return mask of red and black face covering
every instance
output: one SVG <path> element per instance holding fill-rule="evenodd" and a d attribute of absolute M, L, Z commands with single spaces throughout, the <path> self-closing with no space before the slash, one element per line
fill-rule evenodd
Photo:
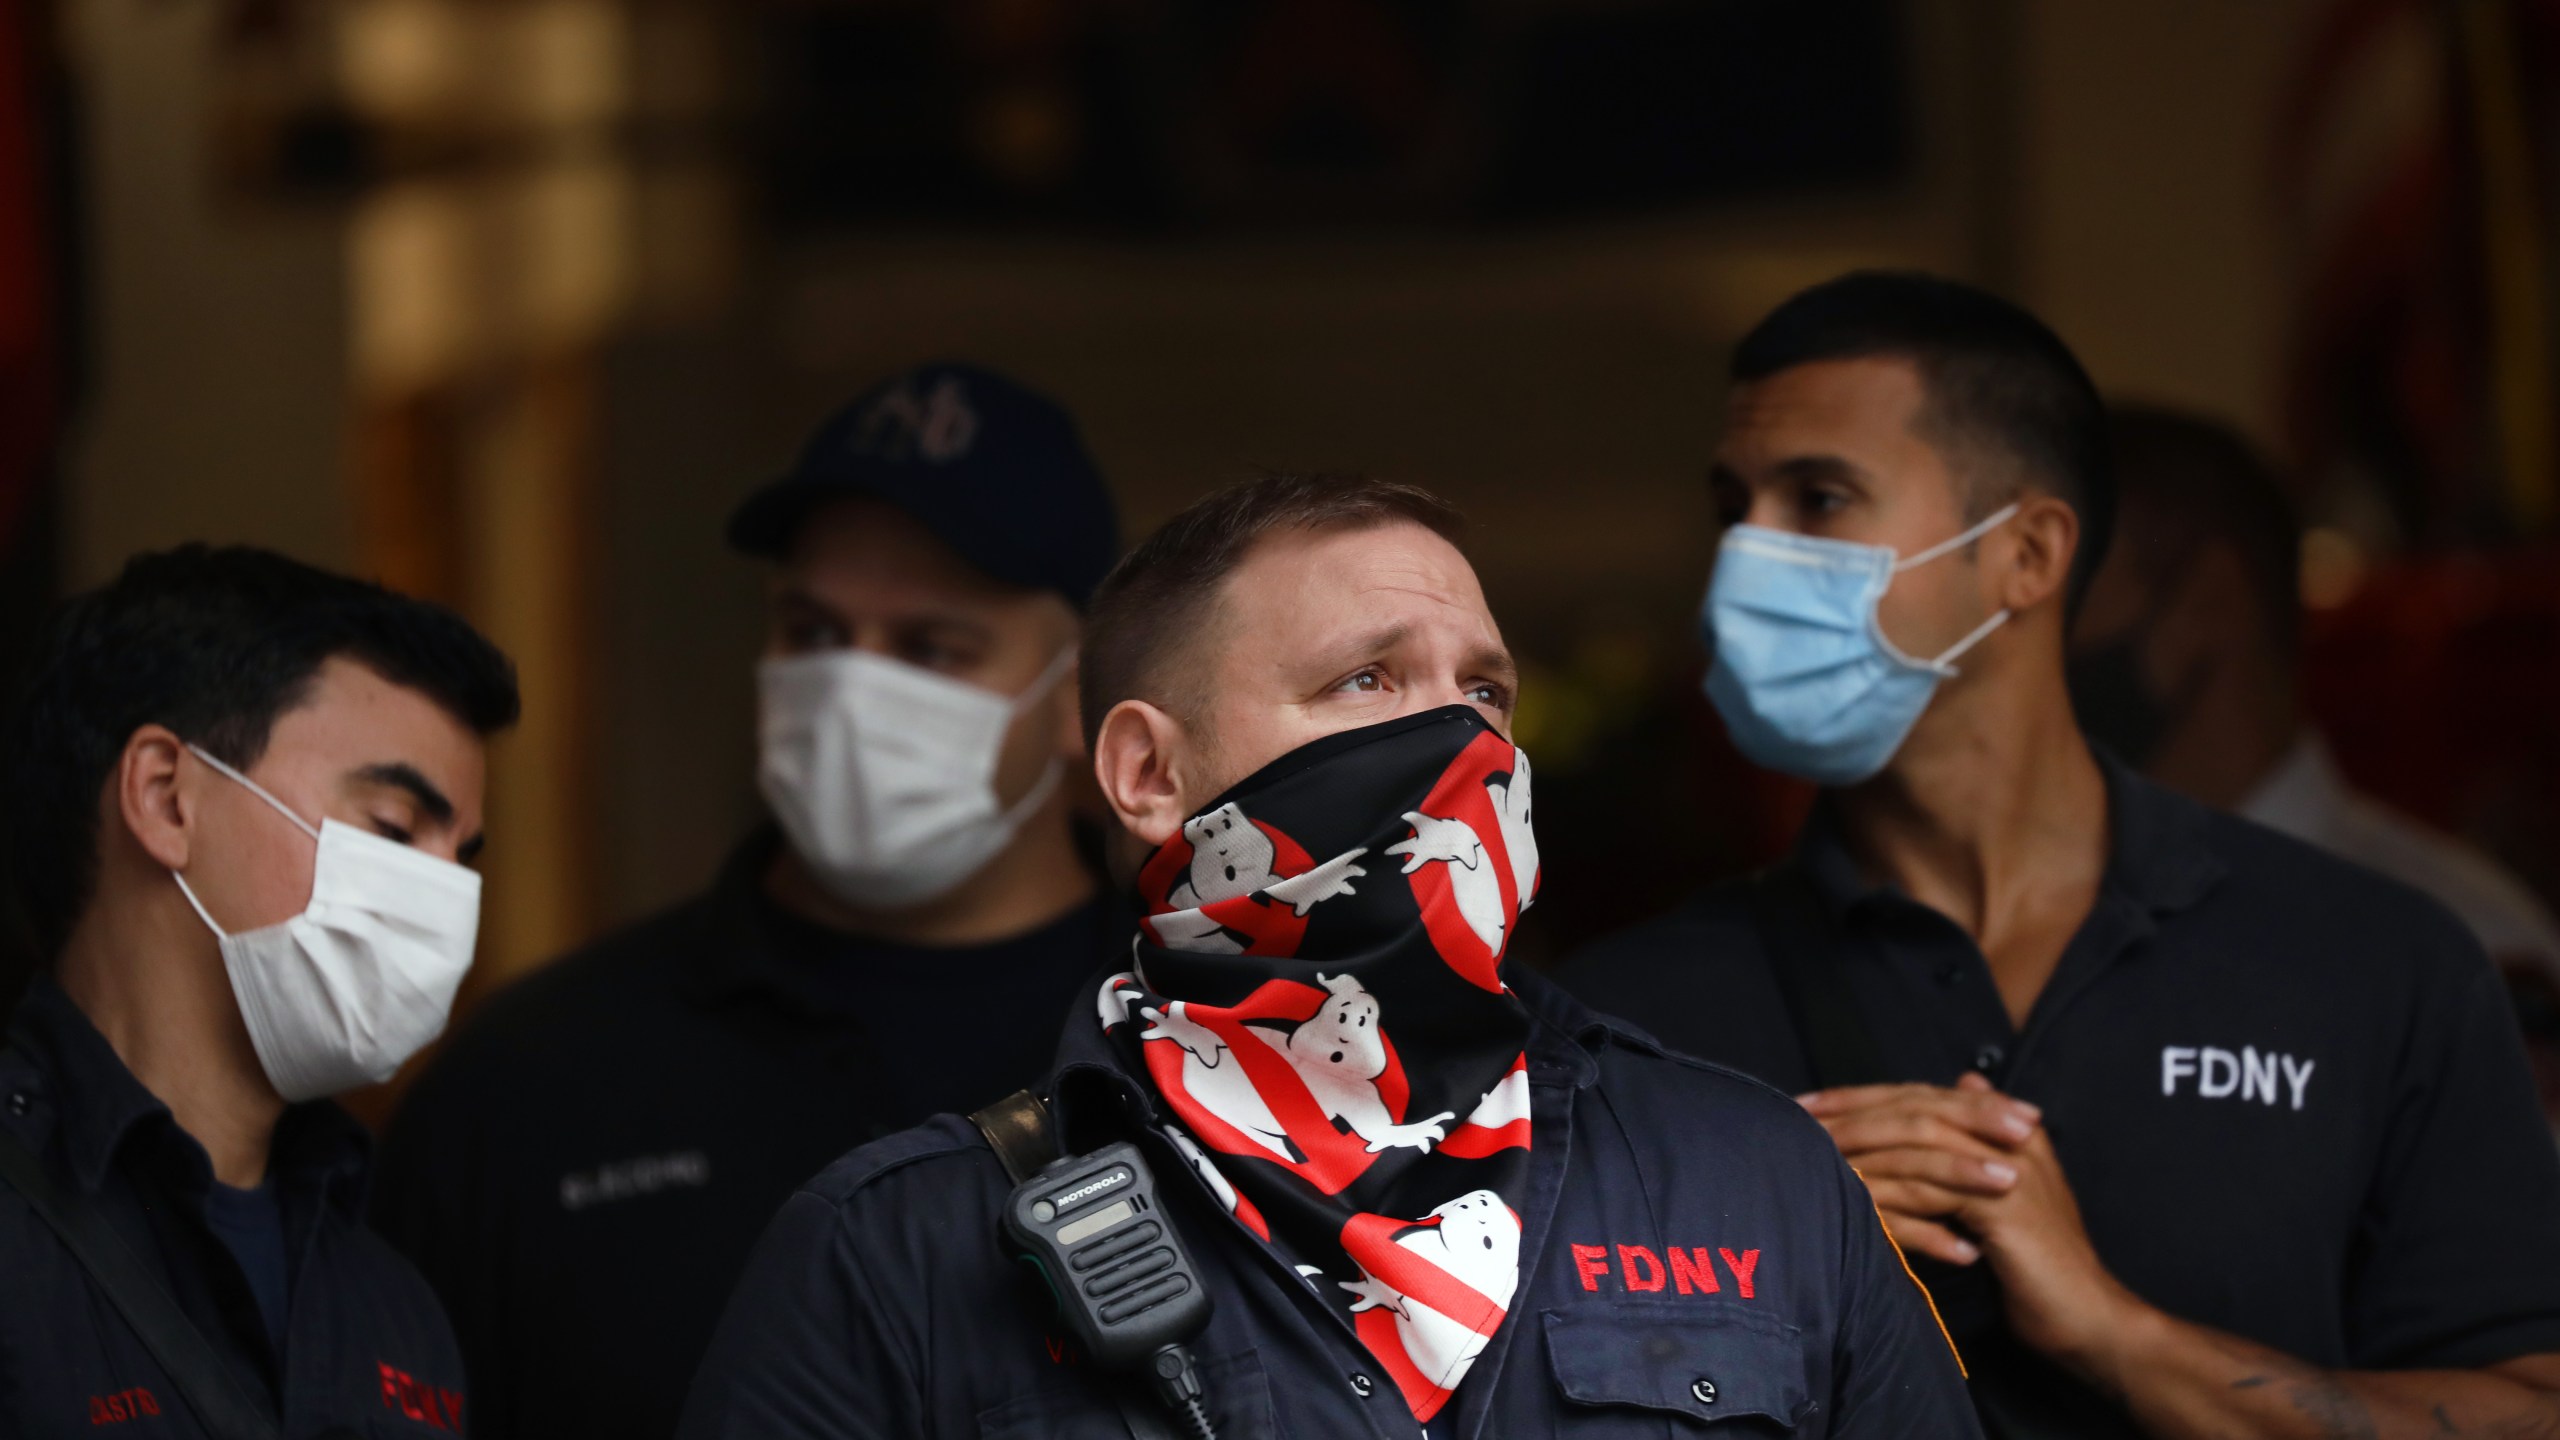
<path fill-rule="evenodd" d="M 1268 765 L 1190 820 L 1142 869 L 1135 972 L 1112 976 L 1098 996 L 1102 1022 L 1169 1104 L 1174 1139 L 1241 1224 L 1274 1246 L 1327 1303 L 1339 1304 L 1420 1420 L 1438 1413 L 1503 1319 L 1516 1286 L 1530 1134 L 1526 1012 L 1498 977 L 1505 945 L 1539 881 L 1527 757 L 1463 705 L 1323 738 Z"/>

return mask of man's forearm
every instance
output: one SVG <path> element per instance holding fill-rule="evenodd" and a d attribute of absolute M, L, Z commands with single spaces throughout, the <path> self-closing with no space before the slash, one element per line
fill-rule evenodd
<path fill-rule="evenodd" d="M 2143 1430 L 2161 1440 L 2226 1440 L 2394 1440 L 2467 1436 L 2560 1438 L 2560 1395 L 2540 1384 L 2490 1370 L 2359 1372 L 2325 1370 L 2250 1341 L 2146 1308 L 2097 1352 L 2064 1360 L 2123 1404 Z"/>

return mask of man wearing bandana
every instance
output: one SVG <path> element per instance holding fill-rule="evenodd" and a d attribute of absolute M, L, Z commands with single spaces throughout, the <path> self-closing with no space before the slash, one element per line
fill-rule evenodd
<path fill-rule="evenodd" d="M 1126 560 L 1095 596 L 1080 682 L 1099 786 L 1131 840 L 1140 921 L 1126 954 L 1067 1019 L 1057 1067 L 1041 1089 L 1068 1152 L 1131 1140 L 1146 1156 L 1215 1308 L 1192 1344 L 1217 1436 L 1619 1436 L 1715 1424 L 1736 1434 L 1967 1436 L 1977 1433 L 1955 1356 L 1858 1182 L 1817 1125 L 1783 1097 L 1731 1073 L 1664 1052 L 1638 1030 L 1589 1013 L 1504 957 L 1540 886 L 1529 758 L 1509 741 L 1515 671 L 1442 503 L 1418 490 L 1351 477 L 1274 476 L 1219 492 L 1179 516 Z M 687 1437 L 1144 1435 L 1128 1382 L 1088 1364 L 1024 1290 L 996 1229 L 1010 1183 L 971 1123 L 949 1115 L 853 1152 L 792 1197 L 761 1244 L 701 1371 L 681 1429 Z M 969 1015 L 915 1017 L 966 1045 Z"/>

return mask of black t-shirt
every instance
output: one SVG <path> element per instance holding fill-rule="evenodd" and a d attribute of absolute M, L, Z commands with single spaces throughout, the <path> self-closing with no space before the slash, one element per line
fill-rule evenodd
<path fill-rule="evenodd" d="M 2166 1311 L 2334 1368 L 2467 1368 L 2560 1348 L 2560 1171 L 2497 975 L 2459 922 L 2421 894 L 2242 820 L 2213 813 L 2106 761 L 2112 851 L 2098 898 L 2022 1028 L 2012 1026 L 1982 953 L 1953 922 L 1897 892 L 1868 886 L 1819 811 L 1790 863 L 1816 894 L 1809 943 L 1828 944 L 1849 999 L 1892 1078 L 1949 1085 L 1969 1068 L 2039 1105 L 2099 1255 L 2126 1285 Z M 1557 978 L 1594 1008 L 1636 1017 L 1670 1045 L 1746 1070 L 1793 1094 L 1817 1083 L 1745 886 L 1730 886 L 1575 956 Z M 2006 1337 L 1988 1272 L 1915 1263 L 1940 1298 L 1995 1433 L 2004 1415 L 2040 1420 L 2070 1434 L 2132 1433 L 2118 1411 Z"/>
<path fill-rule="evenodd" d="M 289 1263 L 282 1206 L 271 1181 L 245 1190 L 215 1181 L 208 1187 L 204 1202 L 205 1221 L 239 1266 L 251 1292 L 276 1354 L 283 1355 L 289 1288 Z"/>
<path fill-rule="evenodd" d="M 546 967 L 495 997 L 466 1024 L 405 1100 L 385 1138 L 375 1194 L 375 1222 L 429 1276 L 452 1315 L 476 1389 L 475 1436 L 667 1436 L 697 1361 L 749 1248 L 786 1196 L 843 1151 L 941 1112 L 974 1110 L 1046 1073 L 1070 995 L 1128 940 L 1113 903 L 1099 899 L 1040 929 L 994 945 L 929 950 L 856 940 L 797 919 L 767 899 L 759 884 L 779 842 L 770 830 L 740 848 L 711 892 Z"/>

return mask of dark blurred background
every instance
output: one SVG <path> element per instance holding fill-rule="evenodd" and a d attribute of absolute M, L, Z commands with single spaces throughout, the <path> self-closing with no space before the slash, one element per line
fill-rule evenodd
<path fill-rule="evenodd" d="M 1519 738 L 1537 755 L 1548 890 L 1524 939 L 1547 956 L 1770 853 L 1803 800 L 1733 761 L 1698 695 L 1693 622 L 1714 535 L 1702 482 L 1730 340 L 1791 290 L 1856 265 L 1920 266 L 1994 285 L 2051 320 L 2111 393 L 2222 415 L 2284 464 L 2305 518 L 2306 691 L 2348 774 L 2376 796 L 2490 849 L 2547 899 L 2560 897 L 2560 441 L 2554 435 L 2553 200 L 2560 149 L 2560 4 L 2529 0 L 710 0 L 0 0 L 0 652 L 49 594 L 102 580 L 131 551 L 193 538 L 254 541 L 452 601 L 518 657 L 530 703 L 495 770 L 480 989 L 701 884 L 754 813 L 750 719 L 760 576 L 718 543 L 721 516 L 830 407 L 890 368 L 952 355 L 1011 369 L 1077 409 L 1138 534 L 1213 484 L 1260 466 L 1351 466 L 1437 488 L 1470 512 L 1476 561 L 1529 676 Z"/>

